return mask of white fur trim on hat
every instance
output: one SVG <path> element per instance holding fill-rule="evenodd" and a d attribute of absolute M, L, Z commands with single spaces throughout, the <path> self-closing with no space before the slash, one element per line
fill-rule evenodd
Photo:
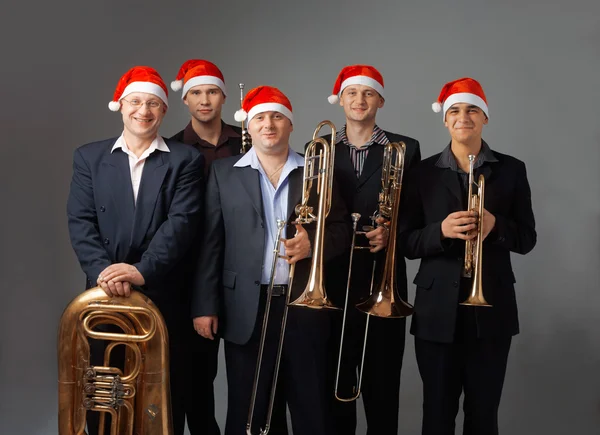
<path fill-rule="evenodd" d="M 248 114 L 248 122 L 250 122 L 254 116 L 261 112 L 274 111 L 279 112 L 288 118 L 293 123 L 293 116 L 291 111 L 285 106 L 279 103 L 261 103 L 263 104 L 258 104 L 251 108 Z"/>
<path fill-rule="evenodd" d="M 238 109 L 234 114 L 234 117 L 235 121 L 240 122 L 244 121 L 246 120 L 248 116 L 247 112 L 242 109 Z"/>
<path fill-rule="evenodd" d="M 168 99 L 166 94 L 164 90 L 159 85 L 149 82 L 132 82 L 125 88 L 122 94 L 119 98 L 120 100 L 132 93 L 136 92 L 140 92 L 152 94 L 158 97 L 163 101 L 166 106 L 168 106 Z"/>
<path fill-rule="evenodd" d="M 181 80 L 176 80 L 171 82 L 171 89 L 176 92 L 182 89 L 183 83 L 183 81 Z"/>
<path fill-rule="evenodd" d="M 336 95 L 333 94 L 328 97 L 328 102 L 333 105 L 333 104 L 337 104 L 339 101 L 339 97 Z"/>
<path fill-rule="evenodd" d="M 385 98 L 384 93 L 384 89 L 380 83 L 376 80 L 372 79 L 371 77 L 365 76 L 353 76 L 343 81 L 340 88 L 340 96 L 344 89 L 349 86 L 357 84 L 369 86 L 379 93 L 382 98 Z"/>
<path fill-rule="evenodd" d="M 119 101 L 112 101 L 108 103 L 108 106 L 111 111 L 116 112 L 120 110 L 121 104 Z"/>
<path fill-rule="evenodd" d="M 227 95 L 226 87 L 223 81 L 217 77 L 208 75 L 198 76 L 191 78 L 184 83 L 182 94 L 182 100 L 187 93 L 192 87 L 200 85 L 209 84 L 215 85 L 219 87 L 222 91 L 225 96 Z"/>
<path fill-rule="evenodd" d="M 488 107 L 484 100 L 480 97 L 474 94 L 470 93 L 456 93 L 451 95 L 444 101 L 443 108 L 443 116 L 445 119 L 445 114 L 452 105 L 458 103 L 465 103 L 474 105 L 482 109 L 482 110 L 489 119 L 489 114 Z"/>

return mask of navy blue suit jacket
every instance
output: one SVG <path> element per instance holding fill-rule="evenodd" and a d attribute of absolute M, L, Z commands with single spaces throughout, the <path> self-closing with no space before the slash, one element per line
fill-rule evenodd
<path fill-rule="evenodd" d="M 147 159 L 144 166 L 136 204 L 133 194 L 128 157 L 121 149 L 111 150 L 117 138 L 113 138 L 79 147 L 74 153 L 73 174 L 67 206 L 68 224 L 72 245 L 87 279 L 86 288 L 95 286 L 98 275 L 109 265 L 122 262 L 134 265 L 146 280 L 141 290 L 161 306 L 160 301 L 185 303 L 187 298 L 181 290 L 185 285 L 185 256 L 201 223 L 201 215 L 203 208 L 203 177 L 204 157 L 195 147 L 164 139 L 171 152 L 154 151 Z"/>

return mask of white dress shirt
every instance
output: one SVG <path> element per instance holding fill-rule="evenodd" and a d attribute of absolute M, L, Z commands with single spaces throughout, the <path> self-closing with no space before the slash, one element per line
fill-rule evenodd
<path fill-rule="evenodd" d="M 129 149 L 122 134 L 117 140 L 111 149 L 111 153 L 116 149 L 120 148 L 127 154 L 129 159 L 130 173 L 132 183 L 134 198 L 134 202 L 137 202 L 137 198 L 145 161 L 150 154 L 157 150 L 164 152 L 170 152 L 170 151 L 164 140 L 161 136 L 157 136 L 153 141 L 148 149 L 145 150 L 139 158 Z"/>

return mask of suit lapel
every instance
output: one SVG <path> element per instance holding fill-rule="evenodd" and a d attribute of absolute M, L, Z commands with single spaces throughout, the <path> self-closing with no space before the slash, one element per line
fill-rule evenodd
<path fill-rule="evenodd" d="M 358 184 L 358 180 L 356 176 L 355 171 L 350 158 L 348 147 L 342 142 L 336 144 L 335 159 L 335 172 L 334 176 L 337 180 L 341 180 L 341 184 L 345 186 L 347 182 L 353 187 L 350 191 L 354 192 Z"/>
<path fill-rule="evenodd" d="M 105 157 L 102 163 L 103 168 L 107 169 L 107 181 L 109 190 L 120 218 L 120 224 L 127 228 L 126 234 L 130 234 L 134 213 L 134 200 L 129 163 L 129 157 L 119 148 Z"/>
<path fill-rule="evenodd" d="M 258 171 L 249 166 L 244 167 L 235 167 L 233 168 L 241 184 L 247 193 L 257 214 L 259 215 L 262 221 L 264 221 L 264 213 L 262 201 L 262 197 L 260 187 L 260 175 Z"/>
<path fill-rule="evenodd" d="M 463 197 L 460 183 L 458 174 L 449 168 L 444 168 L 441 176 L 442 181 L 458 201 L 462 208 L 465 209 L 465 204 L 463 204 Z"/>
<path fill-rule="evenodd" d="M 288 176 L 288 196 L 287 219 L 288 223 L 294 219 L 295 215 L 295 209 L 296 205 L 300 204 L 302 199 L 303 180 L 304 174 L 304 167 L 298 167 L 291 172 Z"/>
<path fill-rule="evenodd" d="M 145 161 L 139 188 L 134 217 L 134 226 L 132 234 L 132 246 L 140 246 L 146 234 L 147 229 L 152 219 L 158 195 L 169 166 L 166 162 L 163 152 L 156 150 Z"/>
<path fill-rule="evenodd" d="M 241 148 L 241 138 L 234 137 L 230 137 L 228 140 L 228 146 L 230 150 L 232 156 L 234 156 L 240 154 Z"/>
<path fill-rule="evenodd" d="M 384 147 L 382 145 L 374 143 L 369 149 L 368 153 L 361 175 L 358 180 L 358 187 L 362 186 L 382 165 L 383 151 Z"/>

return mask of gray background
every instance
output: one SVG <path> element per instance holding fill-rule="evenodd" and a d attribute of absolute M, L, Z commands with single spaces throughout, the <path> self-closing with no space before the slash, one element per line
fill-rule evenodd
<path fill-rule="evenodd" d="M 4 6 L 0 19 L 1 68 L 2 206 L 0 232 L 2 291 L 0 323 L 0 434 L 52 434 L 57 432 L 56 333 L 58 320 L 65 305 L 81 290 L 84 278 L 69 244 L 65 212 L 73 149 L 80 144 L 120 134 L 121 117 L 106 109 L 119 76 L 135 64 L 153 65 L 169 83 L 184 60 L 194 57 L 210 59 L 222 68 L 231 91 L 223 116 L 232 123 L 237 104 L 236 83 L 244 81 L 248 89 L 262 83 L 280 87 L 292 100 L 296 122 L 292 140 L 298 150 L 323 118 L 342 125 L 342 109 L 326 103 L 339 68 L 352 63 L 374 63 L 385 76 L 387 101 L 377 120 L 381 127 L 420 139 L 424 157 L 439 151 L 448 141 L 447 131 L 430 107 L 444 82 L 467 75 L 480 79 L 487 94 L 492 118 L 483 135 L 494 148 L 526 161 L 537 220 L 538 245 L 527 257 L 514 256 L 522 333 L 513 342 L 500 416 L 501 431 L 506 434 L 596 434 L 600 432 L 600 360 L 598 316 L 600 252 L 598 226 L 600 219 L 600 132 L 598 124 L 600 53 L 600 5 L 596 0 L 545 1 L 412 1 L 303 1 L 294 3 L 261 1 L 180 2 L 102 1 L 71 1 L 15 3 Z M 421 387 L 411 342 L 408 338 L 401 395 L 401 434 L 418 434 L 420 424 Z M 184 126 L 189 116 L 175 92 L 161 133 L 169 136 Z M 226 382 L 222 365 L 216 384 L 219 422 L 225 422 Z M 408 276 L 412 279 L 418 263 L 410 262 Z"/>

